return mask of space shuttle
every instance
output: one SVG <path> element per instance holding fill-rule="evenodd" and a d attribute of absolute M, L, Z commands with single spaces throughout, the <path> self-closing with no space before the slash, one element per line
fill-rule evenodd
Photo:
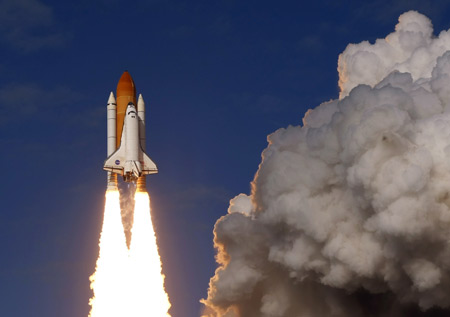
<path fill-rule="evenodd" d="M 117 190 L 117 175 L 121 175 L 125 182 L 137 182 L 137 191 L 146 191 L 145 175 L 157 173 L 158 171 L 156 165 L 145 152 L 145 104 L 142 95 L 139 95 L 136 107 L 136 92 L 134 81 L 126 70 L 122 75 L 118 83 L 116 92 L 117 100 L 117 104 L 112 91 L 110 94 L 107 107 L 107 152 L 108 156 L 104 163 L 103 169 L 108 171 L 107 184 L 107 190 Z"/>

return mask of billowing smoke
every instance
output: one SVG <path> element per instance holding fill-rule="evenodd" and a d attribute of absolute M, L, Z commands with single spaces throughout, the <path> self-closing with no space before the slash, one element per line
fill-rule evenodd
<path fill-rule="evenodd" d="M 374 316 L 448 316 L 444 311 L 450 308 L 450 34 L 447 30 L 434 37 L 430 19 L 411 10 L 401 16 L 394 32 L 372 44 L 365 42 L 349 45 L 339 58 L 340 99 L 324 103 L 306 113 L 302 125 L 279 129 L 268 137 L 269 144 L 262 154 L 262 162 L 252 183 L 251 196 L 242 194 L 231 200 L 228 214 L 217 221 L 214 233 L 219 267 L 211 281 L 207 299 L 203 301 L 209 312 L 205 316 L 275 317 Z"/>

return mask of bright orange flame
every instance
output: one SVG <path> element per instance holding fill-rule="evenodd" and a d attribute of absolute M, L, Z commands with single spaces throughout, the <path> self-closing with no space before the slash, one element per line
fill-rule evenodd
<path fill-rule="evenodd" d="M 168 311 L 171 306 L 167 295 L 164 289 L 164 276 L 161 272 L 161 262 L 157 247 L 156 239 L 151 218 L 149 197 L 146 192 L 137 192 L 135 196 L 135 205 L 133 226 L 131 230 L 132 236 L 130 246 L 130 266 L 132 289 L 130 310 L 128 316 L 141 317 L 153 316 L 158 317 L 169 316 Z"/>
<path fill-rule="evenodd" d="M 170 303 L 164 288 L 164 276 L 161 272 L 161 264 L 150 214 L 150 205 L 148 193 L 138 192 L 135 196 L 135 207 L 130 250 L 127 249 L 123 225 L 121 220 L 119 194 L 117 191 L 107 191 L 103 227 L 99 244 L 100 248 L 99 257 L 97 261 L 96 271 L 90 278 L 94 296 L 90 301 L 91 308 L 90 317 L 149 317 L 164 317 L 169 316 L 168 311 L 170 307 Z"/>
<path fill-rule="evenodd" d="M 89 301 L 92 307 L 89 317 L 119 317 L 127 316 L 127 305 L 124 299 L 124 293 L 128 288 L 127 272 L 128 268 L 128 252 L 126 244 L 126 240 L 123 228 L 120 208 L 119 191 L 107 191 L 104 216 L 103 226 L 99 244 L 100 249 L 95 272 L 90 278 L 91 284 L 91 288 L 94 293 L 94 297 Z"/>

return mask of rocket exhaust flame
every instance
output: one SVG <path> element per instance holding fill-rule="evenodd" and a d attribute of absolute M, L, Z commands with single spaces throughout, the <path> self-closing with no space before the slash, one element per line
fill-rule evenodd
<path fill-rule="evenodd" d="M 122 223 L 118 191 L 106 191 L 106 199 L 103 226 L 99 244 L 99 256 L 97 262 L 95 273 L 90 277 L 91 287 L 94 293 L 94 297 L 89 301 L 92 307 L 89 317 L 112 317 L 127 316 L 126 303 L 124 300 L 124 290 L 129 289 L 127 276 L 128 266 L 128 251 Z"/>
<path fill-rule="evenodd" d="M 169 316 L 168 311 L 170 304 L 169 299 L 164 289 L 164 277 L 161 273 L 161 264 L 150 214 L 149 195 L 145 192 L 138 192 L 135 196 L 135 208 L 130 249 L 127 248 L 120 210 L 119 191 L 107 191 L 103 226 L 99 244 L 100 250 L 95 273 L 90 277 L 91 285 L 94 295 L 90 302 L 92 307 L 89 317 L 142 317 L 146 316 L 165 317 Z"/>
<path fill-rule="evenodd" d="M 137 192 L 135 196 L 135 203 L 134 222 L 131 230 L 132 234 L 129 256 L 130 260 L 130 281 L 133 286 L 129 316 L 170 316 L 167 312 L 170 307 L 170 303 L 163 286 L 164 282 L 164 276 L 161 272 L 161 263 L 157 247 L 156 239 L 151 218 L 149 196 L 146 192 Z"/>

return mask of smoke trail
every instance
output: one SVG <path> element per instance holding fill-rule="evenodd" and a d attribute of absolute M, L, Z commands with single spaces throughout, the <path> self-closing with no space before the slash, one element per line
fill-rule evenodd
<path fill-rule="evenodd" d="M 131 240 L 131 230 L 133 223 L 134 208 L 135 202 L 134 198 L 135 196 L 136 188 L 135 184 L 131 183 L 125 183 L 123 182 L 118 184 L 119 191 L 120 197 L 120 204 L 122 219 L 122 223 L 124 228 L 127 245 L 129 248 Z"/>
<path fill-rule="evenodd" d="M 249 196 L 241 194 L 231 201 L 228 214 L 217 221 L 214 232 L 219 267 L 211 280 L 207 299 L 203 301 L 210 311 L 206 316 L 279 317 L 366 316 L 441 316 L 449 314 L 450 294 L 450 32 L 444 31 L 434 38 L 430 19 L 411 10 L 401 16 L 394 32 L 372 44 L 365 42 L 349 45 L 339 58 L 340 99 L 322 104 L 305 115 L 303 127 L 291 126 L 271 134 Z"/>
<path fill-rule="evenodd" d="M 119 191 L 107 191 L 104 216 L 103 226 L 99 244 L 99 256 L 97 261 L 95 273 L 90 277 L 91 283 L 91 288 L 94 292 L 94 296 L 90 301 L 91 308 L 90 317 L 120 317 L 127 316 L 127 301 L 124 295 L 126 295 L 125 291 L 129 288 L 127 276 L 128 270 L 128 251 L 121 219 L 121 214 L 119 196 Z"/>

